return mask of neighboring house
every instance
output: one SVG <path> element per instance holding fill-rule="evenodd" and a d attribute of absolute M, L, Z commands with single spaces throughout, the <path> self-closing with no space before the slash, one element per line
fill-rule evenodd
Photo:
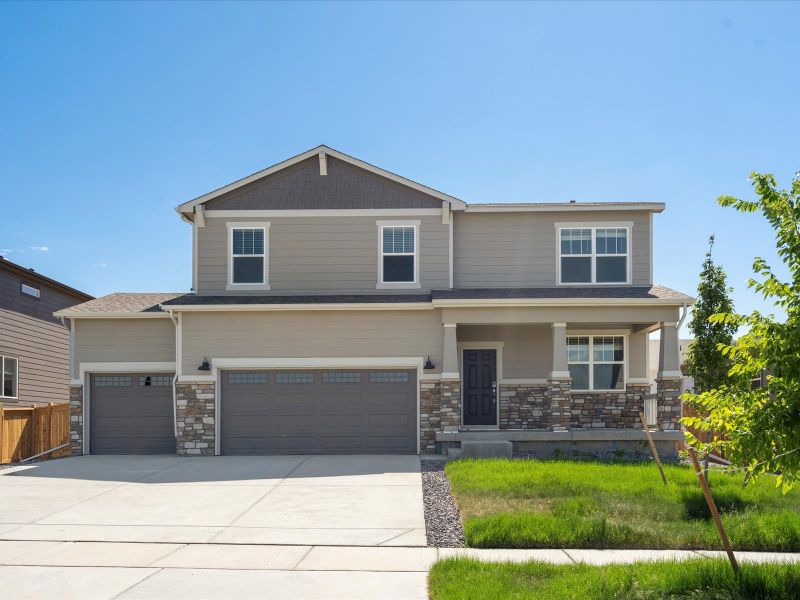
<path fill-rule="evenodd" d="M 114 294 L 56 313 L 73 321 L 72 393 L 74 450 L 86 453 L 270 454 L 277 453 L 424 453 L 447 449 L 475 439 L 511 441 L 520 452 L 560 443 L 592 449 L 610 444 L 640 448 L 644 439 L 638 416 L 649 388 L 646 356 L 648 333 L 661 330 L 661 369 L 658 381 L 658 439 L 674 448 L 680 438 L 680 372 L 676 323 L 693 298 L 652 283 L 652 219 L 665 208 L 661 203 L 469 204 L 326 147 L 321 146 L 178 206 L 179 216 L 192 227 L 193 294 Z"/>
<path fill-rule="evenodd" d="M 0 405 L 25 406 L 50 403 L 66 403 L 69 399 L 69 332 L 62 319 L 53 316 L 53 312 L 93 298 L 86 294 L 4 259 L 0 257 Z"/>
<path fill-rule="evenodd" d="M 679 352 L 681 369 L 682 375 L 681 392 L 690 391 L 694 384 L 693 377 L 687 374 L 687 370 L 686 363 L 688 355 L 688 349 L 693 339 L 679 339 Z M 650 339 L 648 349 L 648 375 L 651 385 L 651 389 L 655 388 L 658 375 L 659 353 L 659 340 L 655 339 Z"/>

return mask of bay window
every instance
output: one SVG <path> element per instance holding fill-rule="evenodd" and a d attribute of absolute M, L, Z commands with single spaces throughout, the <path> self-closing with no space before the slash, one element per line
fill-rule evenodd
<path fill-rule="evenodd" d="M 567 336 L 567 356 L 571 380 L 571 389 L 576 390 L 596 391 L 625 390 L 625 336 L 587 336 Z"/>

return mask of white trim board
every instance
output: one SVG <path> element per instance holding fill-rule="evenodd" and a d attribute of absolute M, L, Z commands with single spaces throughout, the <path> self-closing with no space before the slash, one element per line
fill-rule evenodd
<path fill-rule="evenodd" d="M 208 218 L 280 218 L 301 217 L 305 218 L 352 217 L 362 216 L 369 217 L 408 217 L 441 216 L 443 212 L 441 208 L 402 208 L 398 209 L 279 209 L 261 210 L 253 209 L 231 210 L 207 210 L 204 215 Z"/>

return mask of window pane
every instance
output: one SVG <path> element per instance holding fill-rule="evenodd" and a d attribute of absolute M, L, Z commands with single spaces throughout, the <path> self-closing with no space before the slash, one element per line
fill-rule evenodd
<path fill-rule="evenodd" d="M 589 364 L 572 364 L 568 366 L 571 378 L 571 389 L 578 390 L 589 390 Z"/>
<path fill-rule="evenodd" d="M 622 389 L 624 381 L 622 364 L 597 364 L 593 366 L 594 389 L 599 390 L 613 390 Z"/>
<path fill-rule="evenodd" d="M 16 379 L 17 363 L 16 359 L 7 357 L 3 359 L 4 366 L 3 375 L 3 396 L 10 397 L 17 397 L 17 383 Z"/>
<path fill-rule="evenodd" d="M 402 252 L 414 254 L 414 237 L 415 229 L 412 227 L 407 227 L 402 229 L 402 237 L 403 241 Z"/>
<path fill-rule="evenodd" d="M 627 252 L 627 229 L 623 228 L 606 228 L 604 229 L 598 229 L 596 233 L 597 254 L 623 254 Z"/>
<path fill-rule="evenodd" d="M 414 243 L 415 227 L 385 227 L 383 230 L 383 252 L 396 254 L 401 253 L 414 253 Z"/>
<path fill-rule="evenodd" d="M 414 256 L 383 256 L 383 282 L 414 282 Z"/>
<path fill-rule="evenodd" d="M 568 362 L 589 362 L 589 337 L 571 337 L 567 339 L 567 350 Z"/>
<path fill-rule="evenodd" d="M 574 255 L 591 254 L 591 229 L 561 229 L 561 253 Z"/>
<path fill-rule="evenodd" d="M 596 259 L 596 281 L 599 283 L 625 283 L 627 279 L 627 257 L 612 257 L 598 256 Z"/>
<path fill-rule="evenodd" d="M 335 371 L 331 372 L 322 372 L 322 384 L 357 384 L 361 383 L 361 372 L 348 372 Z"/>
<path fill-rule="evenodd" d="M 394 228 L 387 227 L 383 229 L 383 253 L 389 253 L 393 252 L 394 244 Z"/>
<path fill-rule="evenodd" d="M 264 254 L 264 229 L 233 229 L 233 255 L 244 254 Z"/>
<path fill-rule="evenodd" d="M 594 337 L 593 356 L 595 362 L 618 362 L 624 360 L 624 339 L 620 336 L 607 336 L 603 337 Z"/>
<path fill-rule="evenodd" d="M 585 257 L 577 258 L 569 257 L 561 257 L 561 283 L 591 283 L 591 257 Z"/>
<path fill-rule="evenodd" d="M 235 257 L 233 260 L 233 283 L 264 283 L 264 257 Z"/>
<path fill-rule="evenodd" d="M 284 373 L 276 373 L 275 380 L 276 384 L 314 384 L 314 372 L 286 372 Z"/>

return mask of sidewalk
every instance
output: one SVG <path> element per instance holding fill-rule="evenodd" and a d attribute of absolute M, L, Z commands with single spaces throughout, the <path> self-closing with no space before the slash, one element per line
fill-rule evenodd
<path fill-rule="evenodd" d="M 15 598 L 233 598 L 382 598 L 427 599 L 427 572 L 436 559 L 463 556 L 489 561 L 521 561 L 536 560 L 559 564 L 582 562 L 593 564 L 626 563 L 644 560 L 681 560 L 723 556 L 722 552 L 654 550 L 498 550 L 404 547 L 286 546 L 220 544 L 15 541 L 0 541 L 0 578 L 3 582 L 3 593 Z M 800 554 L 740 552 L 736 556 L 741 562 L 800 561 Z"/>

